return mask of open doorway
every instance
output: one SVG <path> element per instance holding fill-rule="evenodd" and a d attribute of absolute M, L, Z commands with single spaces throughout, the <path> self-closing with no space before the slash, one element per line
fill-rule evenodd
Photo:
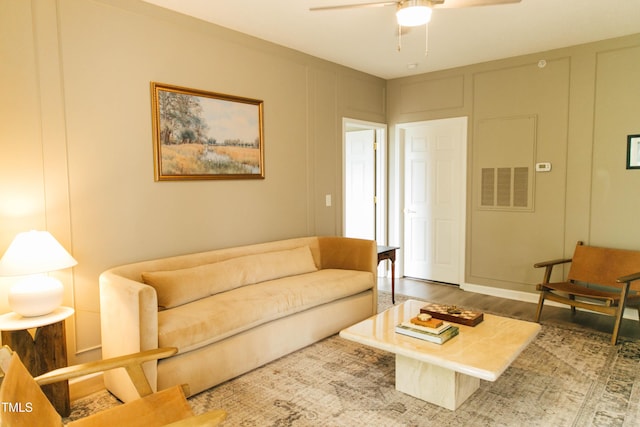
<path fill-rule="evenodd" d="M 344 118 L 343 123 L 343 192 L 344 196 L 343 229 L 343 236 L 376 240 L 379 245 L 384 245 L 387 241 L 387 226 L 386 149 L 387 126 L 384 124 Z"/>

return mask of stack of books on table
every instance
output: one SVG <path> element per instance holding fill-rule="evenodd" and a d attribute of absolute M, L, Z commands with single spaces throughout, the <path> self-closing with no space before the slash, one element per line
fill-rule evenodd
<path fill-rule="evenodd" d="M 425 326 L 417 324 L 413 322 L 415 320 L 403 322 L 395 327 L 396 334 L 397 333 L 405 335 L 431 342 L 439 344 L 442 344 L 459 334 L 459 328 L 447 322 L 439 321 L 435 322 L 432 326 Z"/>

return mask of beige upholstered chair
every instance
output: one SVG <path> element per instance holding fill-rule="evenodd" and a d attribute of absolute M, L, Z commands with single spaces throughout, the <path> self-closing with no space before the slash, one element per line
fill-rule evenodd
<path fill-rule="evenodd" d="M 0 389 L 0 401 L 5 406 L 0 413 L 0 425 L 12 427 L 19 426 L 63 426 L 61 418 L 39 387 L 43 385 L 106 370 L 125 367 L 142 398 L 106 410 L 67 424 L 74 427 L 121 426 L 134 426 L 147 427 L 168 425 L 173 427 L 198 426 L 218 426 L 226 417 L 226 412 L 220 409 L 195 417 L 187 401 L 182 387 L 178 386 L 154 393 L 142 371 L 142 363 L 168 356 L 176 352 L 176 348 L 164 348 L 56 370 L 34 379 L 22 363 L 18 355 L 5 346 L 0 351 L 0 367 L 4 375 Z"/>

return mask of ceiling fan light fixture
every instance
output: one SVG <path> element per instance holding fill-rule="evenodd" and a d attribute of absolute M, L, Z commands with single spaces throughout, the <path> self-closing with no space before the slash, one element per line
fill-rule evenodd
<path fill-rule="evenodd" d="M 432 12 L 429 0 L 406 0 L 398 3 L 398 8 L 396 13 L 397 21 L 400 26 L 409 27 L 424 25 L 430 21 Z"/>

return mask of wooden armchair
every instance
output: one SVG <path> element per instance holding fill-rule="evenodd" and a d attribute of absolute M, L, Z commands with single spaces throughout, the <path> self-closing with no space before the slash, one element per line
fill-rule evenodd
<path fill-rule="evenodd" d="M 9 427 L 20 426 L 62 426 L 62 419 L 41 390 L 39 386 L 97 372 L 123 367 L 127 370 L 142 398 L 106 410 L 69 423 L 68 427 L 129 426 L 151 427 L 156 426 L 189 427 L 194 426 L 218 426 L 226 417 L 226 412 L 221 410 L 214 411 L 195 417 L 187 401 L 182 387 L 178 386 L 154 393 L 142 371 L 142 364 L 148 361 L 168 356 L 176 352 L 176 348 L 163 348 L 101 361 L 59 369 L 38 377 L 34 379 L 22 363 L 18 355 L 5 346 L 0 349 L 0 367 L 4 375 L 0 389 L 0 425 Z"/>
<path fill-rule="evenodd" d="M 537 268 L 545 267 L 543 282 L 537 286 L 540 296 L 536 314 L 536 322 L 539 322 L 544 301 L 549 300 L 570 305 L 574 314 L 577 307 L 609 315 L 615 317 L 611 343 L 616 345 L 623 314 L 626 306 L 637 308 L 640 315 L 640 262 L 640 251 L 625 250 L 588 246 L 578 241 L 572 258 L 537 263 L 533 266 Z M 554 265 L 571 262 L 571 266 L 566 282 L 549 283 Z"/>

